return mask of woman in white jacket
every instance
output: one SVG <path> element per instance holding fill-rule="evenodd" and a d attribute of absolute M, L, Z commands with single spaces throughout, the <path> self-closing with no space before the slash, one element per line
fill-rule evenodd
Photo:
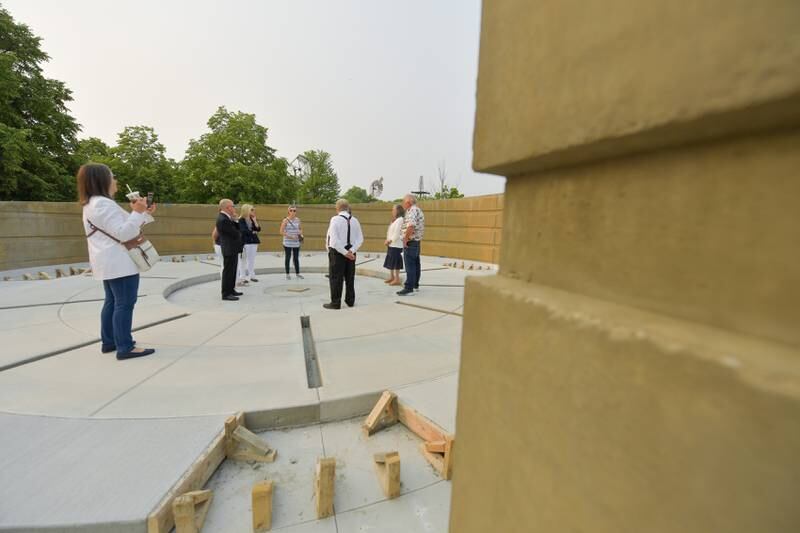
<path fill-rule="evenodd" d="M 155 210 L 155 205 L 148 208 L 144 197 L 131 202 L 131 213 L 126 212 L 112 199 L 117 190 L 117 182 L 108 166 L 89 162 L 80 168 L 77 175 L 77 186 L 80 202 L 83 206 L 83 222 L 88 244 L 89 257 L 94 279 L 103 281 L 105 292 L 105 300 L 101 313 L 101 327 L 102 353 L 115 352 L 118 361 L 152 354 L 156 350 L 136 348 L 131 333 L 133 310 L 137 297 L 139 282 L 139 270 L 122 243 L 138 237 L 143 225 L 153 221 L 152 214 Z"/>
<path fill-rule="evenodd" d="M 384 267 L 390 271 L 389 278 L 384 281 L 390 285 L 401 285 L 400 272 L 403 268 L 403 261 L 402 254 L 403 248 L 402 229 L 403 219 L 405 212 L 404 208 L 399 204 L 392 207 L 392 221 L 387 230 L 387 236 L 385 242 L 387 249 L 387 253 L 385 258 Z"/>

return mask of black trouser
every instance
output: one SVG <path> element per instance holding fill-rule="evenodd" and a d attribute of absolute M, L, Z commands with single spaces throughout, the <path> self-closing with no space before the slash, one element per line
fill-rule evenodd
<path fill-rule="evenodd" d="M 223 256 L 223 268 L 221 280 L 221 292 L 223 297 L 234 294 L 237 274 L 237 269 L 239 257 L 237 253 L 233 255 L 229 255 Z"/>
<path fill-rule="evenodd" d="M 333 249 L 329 249 L 329 256 L 330 287 L 331 297 L 331 303 L 338 306 L 341 305 L 342 287 L 343 281 L 345 285 L 345 303 L 350 306 L 353 306 L 355 302 L 355 290 L 354 286 L 355 270 L 355 262 L 348 259 Z"/>
<path fill-rule="evenodd" d="M 290 269 L 290 256 L 293 256 L 293 261 L 296 274 L 299 274 L 299 247 L 290 247 L 284 246 L 285 254 L 285 271 L 288 276 Z"/>

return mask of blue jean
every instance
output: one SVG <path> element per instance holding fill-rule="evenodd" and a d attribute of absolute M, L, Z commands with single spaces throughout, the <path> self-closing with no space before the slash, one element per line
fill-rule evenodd
<path fill-rule="evenodd" d="M 117 354 L 124 354 L 131 351 L 134 347 L 131 330 L 134 305 L 136 304 L 140 277 L 138 273 L 134 275 L 103 281 L 105 292 L 105 301 L 101 313 L 101 337 L 103 349 L 111 349 L 116 346 Z"/>
<path fill-rule="evenodd" d="M 409 290 L 418 288 L 421 275 L 420 248 L 421 248 L 420 241 L 411 240 L 407 242 L 403 252 L 403 257 L 405 265 L 406 276 L 404 286 L 405 289 Z"/>

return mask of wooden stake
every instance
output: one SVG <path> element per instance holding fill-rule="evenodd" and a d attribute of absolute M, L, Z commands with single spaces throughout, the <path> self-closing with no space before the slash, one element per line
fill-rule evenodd
<path fill-rule="evenodd" d="M 225 420 L 226 457 L 235 460 L 265 462 L 273 462 L 278 452 L 272 448 L 260 437 L 244 427 L 236 417 L 232 416 Z"/>
<path fill-rule="evenodd" d="M 426 451 L 433 453 L 445 453 L 445 441 L 428 441 L 424 443 Z"/>
<path fill-rule="evenodd" d="M 253 527 L 254 533 L 259 533 L 271 529 L 272 507 L 273 481 L 262 481 L 253 485 L 252 494 L 252 507 Z"/>
<path fill-rule="evenodd" d="M 316 472 L 315 486 L 316 508 L 317 518 L 320 519 L 334 515 L 334 495 L 335 467 L 336 463 L 334 458 L 322 458 L 317 461 Z"/>
<path fill-rule="evenodd" d="M 210 506 L 213 495 L 210 490 L 201 490 L 187 493 L 176 498 L 173 502 L 172 506 L 176 533 L 197 533 L 201 530 Z"/>
<path fill-rule="evenodd" d="M 380 398 L 362 425 L 362 429 L 367 437 L 383 428 L 388 427 L 398 422 L 397 395 L 389 391 L 384 391 Z"/>
<path fill-rule="evenodd" d="M 400 494 L 400 459 L 398 451 L 375 454 L 374 456 L 375 466 L 381 488 L 385 496 L 389 499 L 397 498 Z"/>

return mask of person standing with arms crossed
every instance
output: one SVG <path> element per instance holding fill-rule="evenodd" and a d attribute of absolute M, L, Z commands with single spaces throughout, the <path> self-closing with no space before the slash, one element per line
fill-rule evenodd
<path fill-rule="evenodd" d="M 238 223 L 235 219 L 235 211 L 233 203 L 230 199 L 222 199 L 219 203 L 219 213 L 216 224 L 217 233 L 219 237 L 223 261 L 223 272 L 221 278 L 221 288 L 222 300 L 237 301 L 243 293 L 236 291 L 235 286 L 237 273 L 238 257 L 243 249 L 243 242 Z"/>
<path fill-rule="evenodd" d="M 359 221 L 349 213 L 349 202 L 343 198 L 336 201 L 337 214 L 331 218 L 328 230 L 328 245 L 331 301 L 322 305 L 327 309 L 341 309 L 342 284 L 345 284 L 345 304 L 352 308 L 355 303 L 355 293 L 354 282 L 357 251 L 364 242 L 362 230 Z"/>
<path fill-rule="evenodd" d="M 411 194 L 406 194 L 403 200 L 403 206 L 406 211 L 403 224 L 403 242 L 404 248 L 403 255 L 406 272 L 406 277 L 403 289 L 396 293 L 400 296 L 413 295 L 414 291 L 419 289 L 419 283 L 421 275 L 421 264 L 420 260 L 421 250 L 421 243 L 424 233 L 424 214 L 418 206 L 416 197 Z"/>

